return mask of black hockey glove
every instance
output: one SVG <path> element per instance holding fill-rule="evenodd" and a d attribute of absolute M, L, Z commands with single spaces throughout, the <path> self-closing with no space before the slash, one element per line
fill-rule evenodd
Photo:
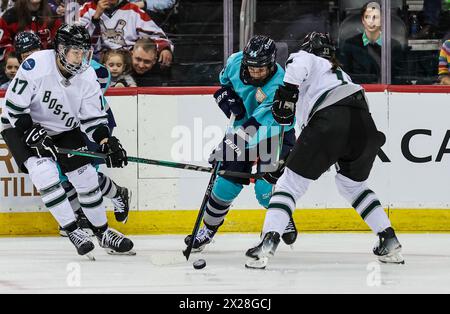
<path fill-rule="evenodd" d="M 106 143 L 100 145 L 100 152 L 106 154 L 107 156 L 106 160 L 106 164 L 108 168 L 122 168 L 128 165 L 127 154 L 119 141 L 116 137 L 110 137 Z"/>
<path fill-rule="evenodd" d="M 235 92 L 232 87 L 227 87 L 225 86 L 218 90 L 214 95 L 216 102 L 220 108 L 225 114 L 229 119 L 232 112 L 236 116 L 236 120 L 240 120 L 244 118 L 246 113 L 245 105 L 240 97 Z"/>
<path fill-rule="evenodd" d="M 209 159 L 209 163 L 213 164 L 219 161 L 231 162 L 236 161 L 249 161 L 250 157 L 250 151 L 248 147 L 248 141 L 256 134 L 258 130 L 261 125 L 253 116 L 248 121 L 243 124 L 238 130 L 233 133 L 226 134 L 224 138 L 217 148 L 213 151 Z"/>
<path fill-rule="evenodd" d="M 290 84 L 286 84 L 286 86 L 280 86 L 275 95 L 274 100 L 272 107 L 272 113 L 275 120 L 281 125 L 291 125 L 295 122 L 296 105 L 298 98 L 298 88 L 295 86 Z"/>
<path fill-rule="evenodd" d="M 57 160 L 57 149 L 53 142 L 53 141 L 44 128 L 38 124 L 34 124 L 30 129 L 25 132 L 24 136 L 24 140 L 27 146 L 29 146 L 35 156 L 41 158 L 47 157 Z"/>
<path fill-rule="evenodd" d="M 270 184 L 275 185 L 280 177 L 283 175 L 285 168 L 285 161 L 280 159 L 278 168 L 277 170 L 273 172 L 269 172 L 264 174 L 263 179 L 264 180 Z"/>

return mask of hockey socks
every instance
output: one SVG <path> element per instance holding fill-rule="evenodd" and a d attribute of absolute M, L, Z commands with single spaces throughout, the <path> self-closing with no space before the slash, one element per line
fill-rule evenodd
<path fill-rule="evenodd" d="M 369 189 L 365 189 L 355 200 L 352 205 L 362 218 L 369 226 L 374 233 L 378 234 L 385 230 L 391 226 L 390 220 L 382 207 L 380 202 L 377 196 L 374 192 Z"/>
<path fill-rule="evenodd" d="M 112 199 L 118 197 L 118 187 L 113 180 L 112 180 L 107 176 L 102 173 L 99 172 L 98 174 L 100 187 L 102 192 L 103 196 L 109 199 Z"/>
<path fill-rule="evenodd" d="M 212 192 L 207 204 L 207 205 L 204 217 L 204 223 L 211 229 L 217 228 L 222 225 L 227 214 L 231 206 L 232 202 L 233 201 L 229 202 L 221 200 Z"/>

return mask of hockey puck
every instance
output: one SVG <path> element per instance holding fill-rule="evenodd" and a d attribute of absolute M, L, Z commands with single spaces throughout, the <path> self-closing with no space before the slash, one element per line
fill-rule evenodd
<path fill-rule="evenodd" d="M 203 259 L 199 259 L 197 260 L 193 263 L 193 267 L 196 269 L 203 269 L 206 265 L 206 261 Z"/>

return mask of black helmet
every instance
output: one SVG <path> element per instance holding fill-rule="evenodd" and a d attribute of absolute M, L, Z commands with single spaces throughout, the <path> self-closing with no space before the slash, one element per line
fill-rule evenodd
<path fill-rule="evenodd" d="M 57 30 L 54 42 L 56 51 L 59 59 L 64 68 L 72 75 L 78 74 L 84 71 L 89 67 L 92 54 L 91 43 L 91 39 L 87 29 L 83 26 L 75 24 L 73 25 L 64 24 Z M 75 49 L 83 50 L 83 58 L 81 64 L 72 64 L 67 61 L 67 53 L 70 48 Z"/>
<path fill-rule="evenodd" d="M 22 31 L 24 32 L 20 32 L 15 36 L 14 43 L 15 52 L 20 56 L 21 54 L 29 52 L 35 50 L 40 50 L 41 48 L 41 41 L 38 35 L 33 32 L 29 31 Z"/>
<path fill-rule="evenodd" d="M 329 33 L 310 32 L 306 35 L 301 45 L 300 49 L 318 56 L 329 60 L 335 55 L 336 49 L 330 37 Z"/>
<path fill-rule="evenodd" d="M 263 86 L 266 82 L 270 80 L 277 70 L 276 61 L 277 48 L 274 41 L 269 37 L 261 35 L 258 35 L 251 38 L 243 52 L 243 57 L 241 66 L 240 77 L 244 84 L 256 86 Z M 251 77 L 247 67 L 267 67 L 269 68 L 270 74 L 265 80 L 256 80 Z"/>

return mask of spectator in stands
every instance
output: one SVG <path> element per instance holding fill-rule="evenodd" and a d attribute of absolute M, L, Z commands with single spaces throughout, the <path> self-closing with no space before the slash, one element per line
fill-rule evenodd
<path fill-rule="evenodd" d="M 99 51 L 104 48 L 109 49 L 117 49 L 126 48 L 131 49 L 139 38 L 152 38 L 157 44 L 160 59 L 163 65 L 170 66 L 173 58 L 173 45 L 162 29 L 153 22 L 149 15 L 140 9 L 137 5 L 126 0 L 94 0 L 83 5 L 80 11 L 80 23 L 87 27 L 95 43 L 95 50 Z"/>
<path fill-rule="evenodd" d="M 131 58 L 129 50 L 109 50 L 103 54 L 101 62 L 103 64 L 108 68 L 111 74 L 111 87 L 137 87 L 136 83 L 130 74 L 131 70 Z"/>
<path fill-rule="evenodd" d="M 381 83 L 381 56 L 382 40 L 381 7 L 377 2 L 369 2 L 362 7 L 360 16 L 364 28 L 364 32 L 353 37 L 344 42 L 340 50 L 340 59 L 346 72 L 351 76 L 353 81 L 358 84 L 365 83 Z M 392 55 L 393 60 L 398 61 L 402 56 L 402 48 L 400 43 L 394 39 L 391 39 Z M 393 78 L 402 73 L 399 66 L 399 62 L 393 62 L 392 75 Z"/>
<path fill-rule="evenodd" d="M 413 35 L 413 39 L 427 39 L 434 38 L 439 25 L 441 10 L 442 12 L 442 0 L 424 0 L 423 5 L 424 26 L 422 28 L 418 33 Z"/>
<path fill-rule="evenodd" d="M 445 41 L 440 52 L 439 63 L 439 82 L 443 85 L 450 85 L 450 40 L 446 40 L 448 41 Z"/>
<path fill-rule="evenodd" d="M 49 0 L 49 4 L 53 15 L 58 16 L 64 16 L 65 14 L 65 4 L 63 0 Z"/>
<path fill-rule="evenodd" d="M 159 12 L 167 10 L 172 8 L 176 4 L 176 0 L 147 0 L 141 1 L 143 0 L 138 0 L 136 1 L 132 1 L 142 9 L 146 11 L 150 11 Z"/>
<path fill-rule="evenodd" d="M 17 0 L 13 8 L 6 11 L 0 19 L 0 28 L 3 32 L 0 42 L 0 60 L 3 60 L 5 55 L 13 50 L 13 40 L 17 33 L 22 31 L 29 30 L 39 35 L 42 42 L 43 49 L 50 48 L 56 31 L 62 23 L 60 19 L 52 16 L 51 10 L 47 0 Z"/>
<path fill-rule="evenodd" d="M 144 86 L 162 86 L 167 84 L 171 78 L 170 68 L 164 67 L 162 62 L 158 62 L 158 55 L 157 44 L 151 39 L 144 38 L 137 41 L 132 51 L 132 75 L 139 87 Z"/>
<path fill-rule="evenodd" d="M 20 64 L 17 56 L 13 51 L 11 54 L 10 52 L 6 58 L 5 69 L 4 71 L 5 75 L 8 79 L 8 81 L 4 83 L 0 86 L 0 89 L 7 89 L 10 84 L 15 76 L 19 68 Z"/>

